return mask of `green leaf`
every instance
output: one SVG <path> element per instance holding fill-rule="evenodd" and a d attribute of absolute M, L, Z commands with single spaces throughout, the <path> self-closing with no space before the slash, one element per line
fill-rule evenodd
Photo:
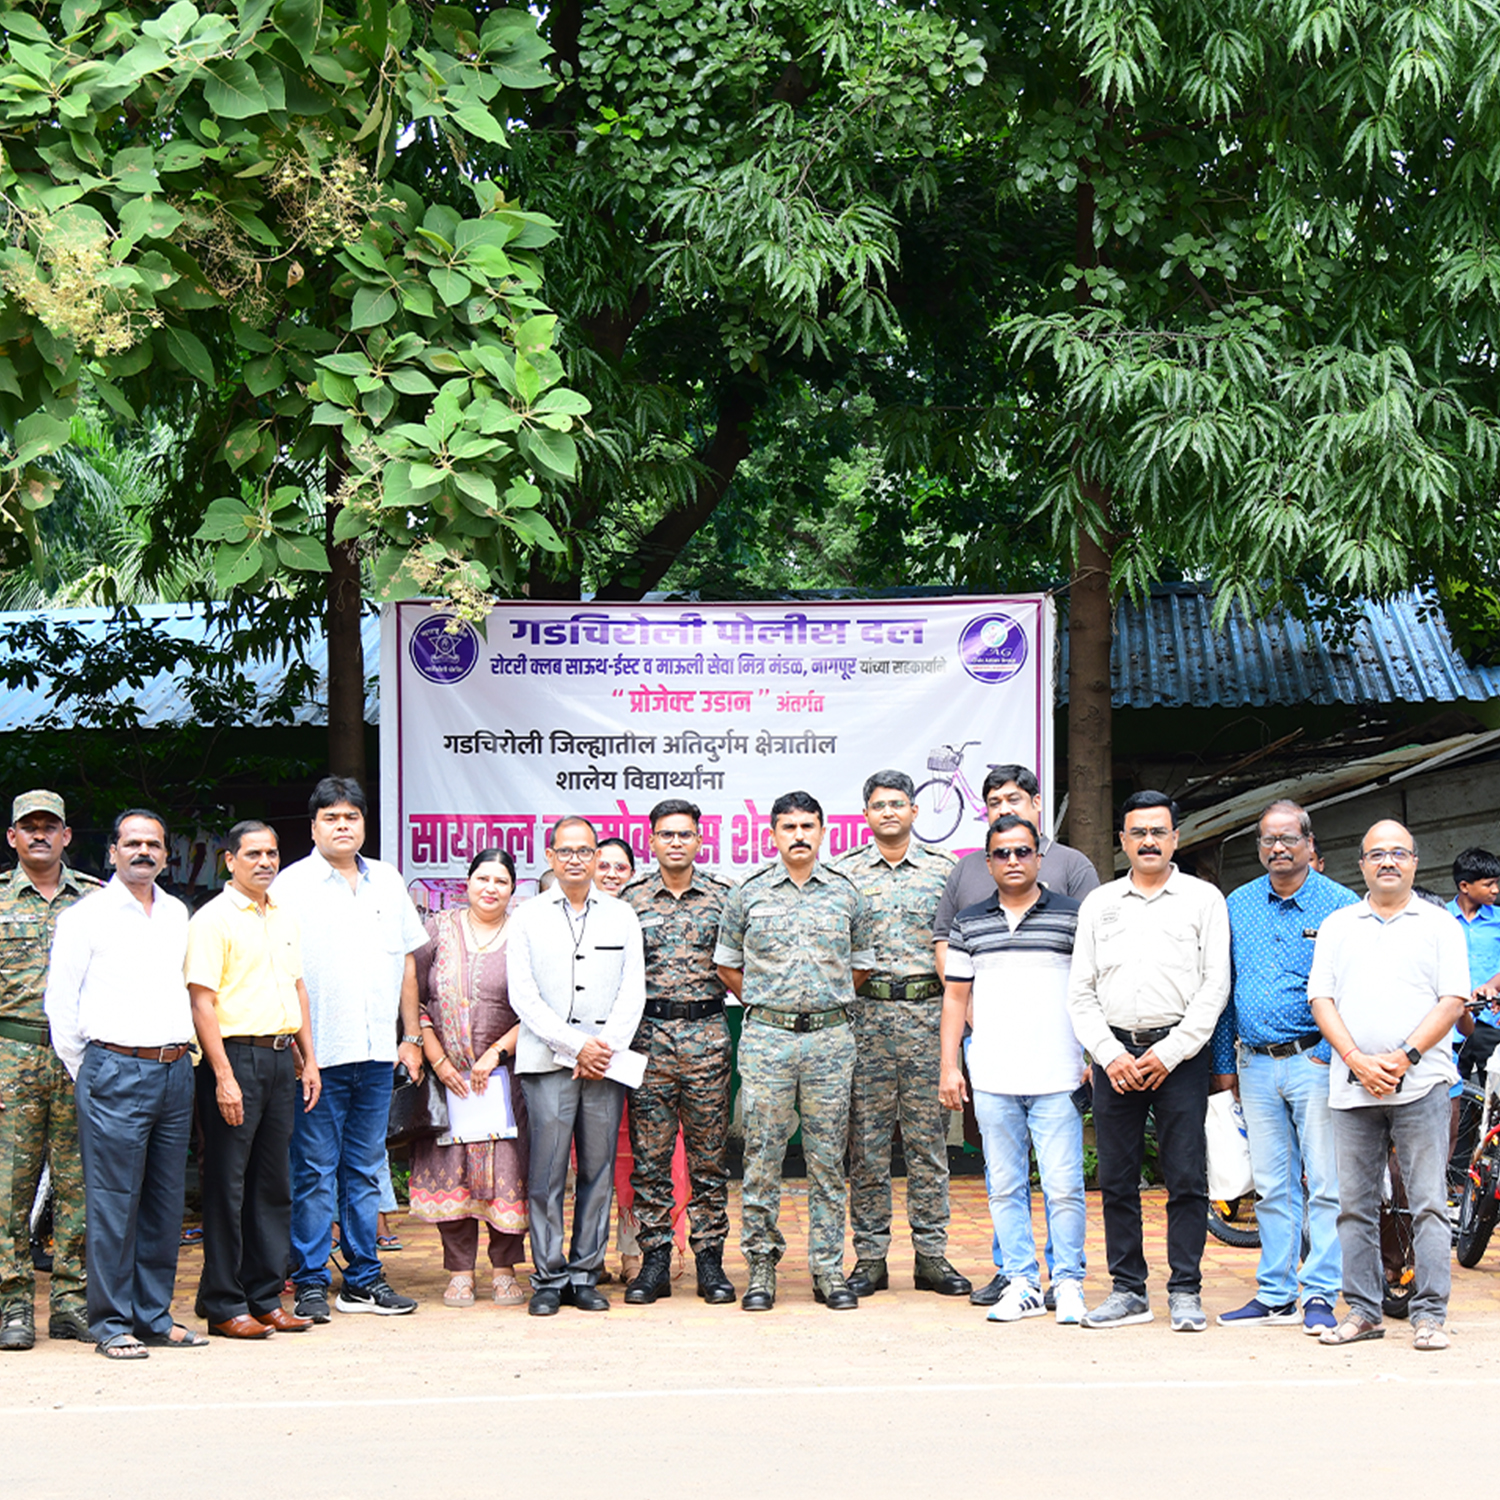
<path fill-rule="evenodd" d="M 264 559 L 260 544 L 252 539 L 238 546 L 221 545 L 215 552 L 214 561 L 215 578 L 220 588 L 226 592 L 241 584 L 246 583 L 260 572 Z"/>
<path fill-rule="evenodd" d="M 505 516 L 506 525 L 524 540 L 549 552 L 563 552 L 564 546 L 550 522 L 543 516 L 533 510 L 519 510 Z"/>
<path fill-rule="evenodd" d="M 507 141 L 506 133 L 488 110 L 477 104 L 467 104 L 455 111 L 451 117 L 454 123 L 471 136 L 505 147 Z"/>
<path fill-rule="evenodd" d="M 231 432 L 225 442 L 224 449 L 226 459 L 233 470 L 239 470 L 258 455 L 261 444 L 261 424 L 253 419 L 242 423 Z"/>
<path fill-rule="evenodd" d="M 366 511 L 345 505 L 340 507 L 334 519 L 333 538 L 335 544 L 346 543 L 366 534 L 371 528 L 371 519 Z"/>
<path fill-rule="evenodd" d="M 592 408 L 590 401 L 580 393 L 563 387 L 555 387 L 543 395 L 532 408 L 533 412 L 542 413 L 556 412 L 571 415 L 582 415 L 588 413 Z"/>
<path fill-rule="evenodd" d="M 300 571 L 331 572 L 324 543 L 309 536 L 289 536 L 279 536 L 276 540 L 276 550 L 278 558 L 285 567 Z"/>
<path fill-rule="evenodd" d="M 167 239 L 183 221 L 183 215 L 169 203 L 153 198 L 132 198 L 120 210 L 121 245 L 129 247 L 142 238 Z"/>
<path fill-rule="evenodd" d="M 254 71 L 248 63 L 236 58 L 221 58 L 206 67 L 205 102 L 217 115 L 230 119 L 247 119 L 266 111 L 267 105 L 265 94 Z"/>
<path fill-rule="evenodd" d="M 71 438 L 71 427 L 69 422 L 53 416 L 44 411 L 35 411 L 20 420 L 15 426 L 14 435 L 16 451 L 6 467 L 18 468 L 43 455 L 57 451 L 67 445 Z"/>
<path fill-rule="evenodd" d="M 389 373 L 389 382 L 402 394 L 415 395 L 434 394 L 438 387 L 420 371 L 409 368 L 398 368 Z"/>
<path fill-rule="evenodd" d="M 255 522 L 254 515 L 239 498 L 221 497 L 214 500 L 208 507 L 202 523 L 194 535 L 194 540 L 243 543 Z"/>
<path fill-rule="evenodd" d="M 469 294 L 472 289 L 472 282 L 459 272 L 443 267 L 430 269 L 427 276 L 447 306 L 451 307 L 463 301 Z"/>
<path fill-rule="evenodd" d="M 278 0 L 274 10 L 274 21 L 277 28 L 292 44 L 304 64 L 309 63 L 318 43 L 323 11 L 322 0 Z"/>
<path fill-rule="evenodd" d="M 284 364 L 279 355 L 274 353 L 251 360 L 244 368 L 245 387 L 255 396 L 259 397 L 280 386 L 285 378 Z"/>
<path fill-rule="evenodd" d="M 162 331 L 166 349 L 170 359 L 200 382 L 207 385 L 215 385 L 216 378 L 213 363 L 206 347 L 194 334 L 176 325 L 166 325 Z"/>
<path fill-rule="evenodd" d="M 361 43 L 374 60 L 378 62 L 384 58 L 388 39 L 388 13 L 387 0 L 357 0 L 358 36 Z"/>
<path fill-rule="evenodd" d="M 391 320 L 396 314 L 399 304 L 394 291 L 389 288 L 362 287 L 353 295 L 350 325 L 355 330 L 381 325 Z"/>
<path fill-rule="evenodd" d="M 199 19 L 199 12 L 190 0 L 178 0 L 157 18 L 143 22 L 140 28 L 143 33 L 180 46 Z"/>
<path fill-rule="evenodd" d="M 543 429 L 522 430 L 518 437 L 518 444 L 535 462 L 563 479 L 571 480 L 576 477 L 578 460 L 576 443 L 570 435 Z"/>
<path fill-rule="evenodd" d="M 384 423 L 394 406 L 397 393 L 387 384 L 380 384 L 376 389 L 365 392 L 361 406 L 377 427 Z"/>

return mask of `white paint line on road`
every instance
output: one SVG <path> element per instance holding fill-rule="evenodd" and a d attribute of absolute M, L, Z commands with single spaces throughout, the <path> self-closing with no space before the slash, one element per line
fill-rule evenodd
<path fill-rule="evenodd" d="M 268 1400 L 40 1404 L 0 1407 L 0 1417 L 42 1415 L 100 1415 L 170 1413 L 360 1410 L 460 1405 L 506 1407 L 524 1405 L 676 1400 L 740 1400 L 760 1398 L 829 1398 L 889 1396 L 1014 1394 L 1018 1392 L 1173 1391 L 1344 1389 L 1366 1385 L 1399 1384 L 1418 1388 L 1461 1387 L 1467 1390 L 1500 1385 L 1500 1377 L 1417 1378 L 1413 1380 L 1386 1372 L 1367 1376 L 1247 1379 L 1030 1381 L 997 1383 L 911 1383 L 895 1385 L 827 1385 L 748 1388 L 679 1388 L 533 1393 Z"/>

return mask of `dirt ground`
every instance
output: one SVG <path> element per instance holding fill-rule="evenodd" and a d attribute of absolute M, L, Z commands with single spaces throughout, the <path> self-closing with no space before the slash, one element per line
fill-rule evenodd
<path fill-rule="evenodd" d="M 1172 1335 L 1165 1318 L 1162 1195 L 1147 1198 L 1156 1323 L 1107 1333 L 1059 1327 L 1049 1318 L 996 1326 L 965 1300 L 914 1292 L 904 1237 L 892 1257 L 893 1288 L 842 1314 L 814 1304 L 805 1267 L 805 1198 L 793 1184 L 782 1211 L 790 1243 L 776 1310 L 761 1316 L 704 1304 L 693 1295 L 691 1260 L 670 1301 L 612 1311 L 532 1320 L 523 1309 L 445 1309 L 438 1238 L 428 1227 L 397 1219 L 406 1247 L 385 1262 L 391 1283 L 423 1300 L 411 1318 L 335 1315 L 330 1326 L 245 1346 L 217 1340 L 201 1351 L 155 1351 L 149 1361 L 113 1366 L 78 1344 L 48 1344 L 0 1359 L 1 1496 L 354 1496 L 455 1493 L 573 1495 L 886 1497 L 1027 1488 L 1038 1494 L 1182 1495 L 1228 1485 L 1273 1494 L 1396 1496 L 1477 1473 L 1489 1445 L 1463 1437 L 1500 1381 L 1500 1246 L 1473 1272 L 1455 1268 L 1448 1352 L 1416 1354 L 1406 1325 L 1392 1321 L 1385 1341 L 1330 1351 L 1292 1328 Z M 992 1274 L 982 1180 L 955 1179 L 951 1259 L 978 1283 Z M 1210 1319 L 1253 1294 L 1256 1253 L 1208 1242 L 1204 1296 Z M 1097 1199 L 1090 1195 L 1089 1304 L 1107 1290 Z M 200 1252 L 183 1250 L 176 1311 L 189 1325 Z M 725 1267 L 743 1290 L 743 1262 L 732 1248 Z M 1256 1477 L 1256 1459 L 1273 1451 L 1275 1475 Z"/>

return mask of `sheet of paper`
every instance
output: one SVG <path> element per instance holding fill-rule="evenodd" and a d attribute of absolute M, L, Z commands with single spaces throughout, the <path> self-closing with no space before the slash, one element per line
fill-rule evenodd
<path fill-rule="evenodd" d="M 482 1094 L 471 1089 L 467 1097 L 460 1098 L 450 1089 L 445 1089 L 449 1114 L 450 1129 L 442 1144 L 470 1143 L 515 1138 L 518 1133 L 510 1090 L 510 1073 L 504 1069 L 497 1069 L 491 1075 L 486 1089 Z"/>
<path fill-rule="evenodd" d="M 604 1076 L 632 1089 L 640 1087 L 648 1059 L 646 1054 L 627 1049 L 613 1053 Z M 554 1059 L 559 1065 L 572 1069 L 576 1061 L 554 1051 Z"/>

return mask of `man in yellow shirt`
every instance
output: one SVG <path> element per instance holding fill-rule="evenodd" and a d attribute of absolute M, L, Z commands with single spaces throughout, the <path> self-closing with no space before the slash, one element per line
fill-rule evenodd
<path fill-rule="evenodd" d="M 185 972 L 203 1059 L 197 1074 L 198 1106 L 204 1146 L 202 1174 L 204 1264 L 196 1308 L 214 1334 L 234 1338 L 267 1338 L 273 1331 L 306 1332 L 312 1321 L 285 1311 L 280 1301 L 290 1250 L 291 1203 L 289 1153 L 298 1089 L 292 1047 L 294 1041 L 302 1057 L 301 1089 L 304 1111 L 315 1106 L 322 1087 L 313 1049 L 308 995 L 302 979 L 300 936 L 295 919 L 267 894 L 280 866 L 276 832 L 259 822 L 247 819 L 230 830 L 225 858 L 231 884 L 191 918 Z"/>

